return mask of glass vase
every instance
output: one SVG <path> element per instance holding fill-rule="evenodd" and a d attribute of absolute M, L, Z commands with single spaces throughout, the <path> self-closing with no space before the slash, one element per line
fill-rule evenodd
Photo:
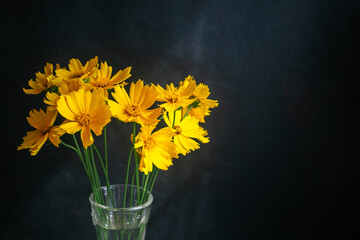
<path fill-rule="evenodd" d="M 96 230 L 97 240 L 141 240 L 145 239 L 146 227 L 149 219 L 152 201 L 153 201 L 153 197 L 149 192 L 145 192 L 140 186 L 138 193 L 136 186 L 128 186 L 118 184 L 110 186 L 111 193 L 106 186 L 102 187 L 98 192 L 91 194 L 89 198 L 91 209 L 92 220 Z M 137 204 L 142 200 L 143 204 Z M 104 204 L 99 204 L 100 202 Z"/>

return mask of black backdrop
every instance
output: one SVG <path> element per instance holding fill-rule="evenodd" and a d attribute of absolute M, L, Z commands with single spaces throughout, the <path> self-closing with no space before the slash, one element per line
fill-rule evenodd
<path fill-rule="evenodd" d="M 90 192 L 89 184 L 79 160 L 71 150 L 52 147 L 43 148 L 36 157 L 30 157 L 27 151 L 15 151 L 26 132 L 30 130 L 25 118 L 31 109 L 41 107 L 42 97 L 25 95 L 21 90 L 47 62 L 59 63 L 64 67 L 72 57 L 85 61 L 95 56 L 113 66 L 115 71 L 133 65 L 131 81 L 138 79 L 161 84 L 180 81 L 190 74 L 198 81 L 208 85 L 211 92 L 210 98 L 219 100 L 219 105 L 206 120 L 205 126 L 212 141 L 189 155 L 176 160 L 169 170 L 160 174 L 154 190 L 154 203 L 146 239 L 308 239 L 335 238 L 356 230 L 358 226 L 352 206 L 358 189 L 358 171 L 355 167 L 359 137 L 358 98 L 354 95 L 359 91 L 359 58 L 360 2 L 345 1 L 176 1 L 47 1 L 32 2 L 12 1 L 1 8 L 1 89 L 2 154 L 1 161 L 1 239 L 95 239 L 87 196 Z M 109 127 L 111 182 L 121 182 L 129 145 L 130 126 L 113 122 Z"/>

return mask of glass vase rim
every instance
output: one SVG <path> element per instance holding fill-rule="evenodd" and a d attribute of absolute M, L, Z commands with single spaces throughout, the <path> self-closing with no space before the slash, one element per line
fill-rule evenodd
<path fill-rule="evenodd" d="M 143 204 L 132 207 L 119 208 L 115 208 L 97 203 L 93 200 L 93 191 L 90 195 L 89 198 L 90 204 L 103 209 L 105 210 L 114 211 L 134 211 L 138 210 L 143 209 L 151 205 L 153 201 L 153 195 L 148 191 L 146 192 L 150 194 L 148 200 L 144 203 Z M 110 187 L 115 186 L 126 187 L 131 187 L 131 184 L 126 185 L 124 184 L 111 184 Z M 101 189 L 105 189 L 108 187 L 106 186 L 102 186 Z M 136 189 L 137 187 L 135 184 L 134 188 Z M 143 188 L 139 186 L 139 190 Z"/>

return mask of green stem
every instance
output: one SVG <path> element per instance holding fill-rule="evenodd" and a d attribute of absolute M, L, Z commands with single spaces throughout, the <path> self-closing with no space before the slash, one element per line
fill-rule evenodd
<path fill-rule="evenodd" d="M 103 169 L 105 176 L 109 176 L 108 175 L 105 171 L 106 169 L 102 159 L 101 155 L 99 151 L 95 145 L 94 143 L 90 146 L 92 150 L 92 147 L 94 147 L 95 151 L 96 152 L 98 157 Z"/>
<path fill-rule="evenodd" d="M 90 159 L 93 167 L 94 178 L 96 182 L 97 189 L 101 190 L 101 183 L 98 173 L 97 168 L 95 162 L 95 160 L 92 147 L 91 146 L 89 147 L 90 151 L 88 149 L 86 149 L 87 152 L 89 156 L 89 161 Z M 90 152 L 90 154 L 88 153 Z"/>
<path fill-rule="evenodd" d="M 71 135 L 73 136 L 73 139 L 77 150 L 75 151 L 79 154 L 78 155 L 80 158 L 84 166 L 87 173 L 89 173 L 89 171 L 85 164 L 84 159 L 79 146 L 77 141 L 76 138 L 75 134 Z"/>
<path fill-rule="evenodd" d="M 144 201 L 147 190 L 147 187 L 150 174 L 148 173 L 146 177 L 145 184 L 145 186 L 143 186 L 143 191 L 140 204 L 143 204 L 143 200 Z"/>
<path fill-rule="evenodd" d="M 107 129 L 105 125 L 104 127 L 104 147 L 105 153 L 104 151 L 105 162 L 105 166 L 106 172 L 108 175 L 108 161 L 107 146 Z"/>
<path fill-rule="evenodd" d="M 127 187 L 128 183 L 128 179 L 130 167 L 130 165 L 132 153 L 134 149 L 134 147 L 132 147 L 128 158 L 127 169 L 126 174 L 125 185 L 125 189 L 123 203 L 123 207 L 125 208 L 126 203 Z"/>
<path fill-rule="evenodd" d="M 115 203 L 112 191 L 111 190 L 110 183 L 108 175 L 107 155 L 106 153 L 107 151 L 106 141 L 106 136 L 105 139 L 105 164 L 98 149 L 94 143 L 90 146 L 91 152 L 93 155 L 93 147 L 98 157 L 104 173 L 106 182 L 107 192 L 108 193 L 111 195 L 107 194 L 107 205 L 110 206 L 109 201 L 110 203 L 109 198 L 111 198 L 112 206 L 115 207 Z M 115 234 L 116 239 L 118 239 L 118 236 L 116 231 Z M 106 130 L 105 128 L 104 134 L 106 134 Z M 102 193 L 100 191 L 100 193 L 102 197 Z M 94 161 L 94 158 L 93 159 Z"/>
<path fill-rule="evenodd" d="M 159 170 L 160 169 L 156 168 L 154 176 L 152 176 L 151 183 L 148 196 L 146 199 L 147 200 L 150 195 L 151 194 L 156 180 Z"/>
<path fill-rule="evenodd" d="M 79 153 L 81 153 L 81 150 L 80 150 L 78 142 L 77 142 L 75 134 L 72 135 L 77 149 L 78 149 Z"/>
<path fill-rule="evenodd" d="M 104 201 L 103 196 L 101 192 L 101 186 L 100 182 L 96 168 L 95 162 L 93 160 L 92 162 L 93 156 L 89 156 L 89 150 L 84 147 L 84 153 L 88 169 L 89 169 L 90 174 L 92 182 L 93 193 L 94 195 L 94 199 L 97 203 L 104 204 Z"/>
<path fill-rule="evenodd" d="M 136 176 L 137 192 L 138 194 L 137 195 L 138 203 L 140 203 L 140 196 L 139 192 L 140 194 L 139 183 L 139 170 L 137 154 L 136 150 L 135 150 L 134 151 L 135 165 Z M 135 149 L 135 145 L 136 131 L 136 124 L 134 121 L 133 126 L 133 143 L 134 149 Z"/>
<path fill-rule="evenodd" d="M 89 176 L 90 176 L 89 178 L 90 182 L 93 192 L 94 196 L 94 200 L 97 201 L 97 194 L 94 190 L 96 189 L 96 185 L 94 177 L 94 174 L 90 163 L 88 154 L 86 150 L 85 149 L 84 147 L 85 164 L 89 172 Z"/>
<path fill-rule="evenodd" d="M 62 141 L 61 144 L 62 144 L 67 147 L 75 151 L 78 155 L 82 163 L 87 175 L 89 178 L 90 180 L 89 170 L 88 170 L 83 158 L 83 157 L 80 150 L 75 148 L 75 147 Z"/>
<path fill-rule="evenodd" d="M 173 120 L 172 128 L 174 128 L 176 115 L 176 113 L 175 115 L 176 111 L 174 111 L 174 115 Z"/>
<path fill-rule="evenodd" d="M 93 185 L 94 190 L 96 189 L 96 185 L 97 186 L 95 177 L 93 167 L 92 167 L 89 155 L 87 149 L 84 148 L 84 152 L 85 160 L 87 167 L 88 167 L 91 178 Z"/>
<path fill-rule="evenodd" d="M 71 145 L 66 143 L 63 141 L 61 141 L 61 145 L 62 144 L 67 147 L 73 150 L 79 154 L 77 149 Z"/>
<path fill-rule="evenodd" d="M 91 167 L 87 162 L 86 163 L 82 154 L 78 143 L 76 138 L 75 134 L 72 134 L 73 138 L 77 151 L 78 154 L 81 160 L 87 174 L 89 178 L 90 184 L 92 189 L 94 189 L 93 179 L 91 171 Z M 84 153 L 85 155 L 85 152 Z M 86 155 L 85 156 L 86 158 Z"/>
<path fill-rule="evenodd" d="M 143 171 L 141 178 L 142 179 L 141 188 L 143 188 L 145 183 L 146 176 L 144 172 Z"/>
<path fill-rule="evenodd" d="M 188 114 L 192 107 L 192 105 L 190 105 L 190 106 L 186 113 L 182 119 L 183 120 Z"/>
<path fill-rule="evenodd" d="M 98 157 L 104 173 L 106 182 L 107 190 L 108 193 L 110 193 L 110 196 L 112 201 L 113 207 L 114 205 L 114 201 L 113 194 L 111 190 L 109 178 L 108 176 L 108 172 L 106 170 L 106 166 L 104 165 L 103 160 L 99 152 L 99 151 L 95 145 L 96 144 L 92 144 L 91 148 L 93 146 Z"/>
<path fill-rule="evenodd" d="M 132 206 L 133 194 L 134 191 L 133 191 L 135 174 L 136 169 L 134 169 L 134 171 L 132 175 L 131 190 L 131 192 L 129 193 L 131 193 L 129 205 L 131 207 Z"/>

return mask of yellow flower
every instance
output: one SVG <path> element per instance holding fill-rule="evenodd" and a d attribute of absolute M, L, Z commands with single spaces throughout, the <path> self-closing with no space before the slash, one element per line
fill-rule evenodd
<path fill-rule="evenodd" d="M 199 122 L 204 123 L 205 123 L 205 116 L 211 115 L 210 114 L 210 112 L 209 107 L 200 106 L 196 107 L 192 107 L 187 115 L 195 117 Z M 183 112 L 186 112 L 190 109 L 189 108 L 185 108 L 184 107 Z"/>
<path fill-rule="evenodd" d="M 60 130 L 58 126 L 53 126 L 57 115 L 57 111 L 51 111 L 47 108 L 46 113 L 41 109 L 38 111 L 34 110 L 30 111 L 29 116 L 27 120 L 30 125 L 36 129 L 32 131 L 27 132 L 27 135 L 23 139 L 23 143 L 19 146 L 17 150 L 25 149 L 29 149 L 32 156 L 36 155 L 43 145 L 49 139 L 51 143 L 57 147 L 61 143 L 60 136 L 65 133 Z"/>
<path fill-rule="evenodd" d="M 186 107 L 195 101 L 195 99 L 189 99 L 196 87 L 195 83 L 190 81 L 186 77 L 185 81 L 180 83 L 179 87 L 174 87 L 173 83 L 169 84 L 171 85 L 166 85 L 166 90 L 157 84 L 156 89 L 157 90 L 159 95 L 158 94 L 157 100 L 161 102 L 166 102 L 160 105 L 160 106 L 166 109 L 166 111 L 171 112 L 177 111 L 176 110 L 180 107 L 186 108 L 184 107 Z"/>
<path fill-rule="evenodd" d="M 199 143 L 192 139 L 196 139 L 204 143 L 208 143 L 210 138 L 206 137 L 207 133 L 203 128 L 199 126 L 199 121 L 195 118 L 191 116 L 187 116 L 183 117 L 182 111 L 179 110 L 174 113 L 176 114 L 169 112 L 169 118 L 165 112 L 163 116 L 164 120 L 169 127 L 173 127 L 175 132 L 174 141 L 177 147 L 176 149 L 178 153 L 185 155 L 191 151 L 191 150 L 195 150 L 199 148 Z"/>
<path fill-rule="evenodd" d="M 131 71 L 131 67 L 127 67 L 126 69 L 118 71 L 113 77 L 111 77 L 112 71 L 112 67 L 107 65 L 107 64 L 106 60 L 105 63 L 101 63 L 100 67 L 101 68 L 97 70 L 95 75 L 91 77 L 89 82 L 84 84 L 85 88 L 85 89 L 90 90 L 95 89 L 99 89 L 103 91 L 105 97 L 108 98 L 108 89 L 112 89 L 116 85 L 121 83 L 121 86 L 123 86 L 127 83 L 123 82 L 131 76 L 130 71 Z"/>
<path fill-rule="evenodd" d="M 216 100 L 207 99 L 210 94 L 208 86 L 201 83 L 196 87 L 196 88 L 191 97 L 195 98 L 195 99 L 200 102 L 198 103 L 202 106 L 209 108 L 213 108 L 218 106 L 218 101 Z"/>
<path fill-rule="evenodd" d="M 35 74 L 36 78 L 34 82 L 32 79 L 28 81 L 28 85 L 32 88 L 30 89 L 24 89 L 23 87 L 23 91 L 27 94 L 38 94 L 54 86 L 58 86 L 62 83 L 62 79 L 54 76 L 53 73 L 53 64 L 47 63 L 44 68 L 44 73 L 38 72 Z"/>
<path fill-rule="evenodd" d="M 67 94 L 74 91 L 78 91 L 81 87 L 80 82 L 77 78 L 76 80 L 70 81 L 63 81 L 59 87 L 58 88 L 58 93 L 56 92 L 47 92 L 44 101 L 49 106 L 50 110 L 56 110 L 57 105 L 57 101 L 60 99 L 60 95 L 63 94 Z"/>
<path fill-rule="evenodd" d="M 111 113 L 108 106 L 106 105 L 105 100 L 102 94 L 97 91 L 90 92 L 83 89 L 77 90 L 79 91 L 68 93 L 70 94 L 61 95 L 59 100 L 57 102 L 57 108 L 59 112 L 63 117 L 67 119 L 60 127 L 70 134 L 73 134 L 81 130 L 81 137 L 83 145 L 86 148 L 91 145 L 94 141 L 91 131 L 92 130 L 97 136 L 101 135 L 103 127 L 111 121 Z"/>
<path fill-rule="evenodd" d="M 146 175 L 153 170 L 153 164 L 158 168 L 162 170 L 167 170 L 170 165 L 172 165 L 172 158 L 177 158 L 176 145 L 172 142 L 172 138 L 174 135 L 173 129 L 166 127 L 161 129 L 153 133 L 152 132 L 156 126 L 144 126 L 136 137 L 135 144 L 135 148 L 141 148 L 141 158 L 139 166 L 139 170 L 145 173 Z"/>
<path fill-rule="evenodd" d="M 149 109 L 154 103 L 157 97 L 157 93 L 153 86 L 143 85 L 143 80 L 138 80 L 135 84 L 131 82 L 130 91 L 130 97 L 127 93 L 123 87 L 117 86 L 114 87 L 115 91 L 112 95 L 116 101 L 109 100 L 108 104 L 113 115 L 115 117 L 124 122 L 134 122 L 138 123 L 142 125 L 152 125 L 158 122 L 157 118 L 161 115 L 161 108 L 153 109 Z"/>
<path fill-rule="evenodd" d="M 199 121 L 203 123 L 205 122 L 204 118 L 206 115 L 210 115 L 210 108 L 213 108 L 218 106 L 218 101 L 216 100 L 207 99 L 210 94 L 208 86 L 201 83 L 195 87 L 197 88 L 195 89 L 190 97 L 190 99 L 195 99 L 195 101 L 191 108 L 188 115 L 196 117 Z M 196 83 L 192 76 L 188 76 L 188 81 L 189 81 L 196 85 Z M 189 109 L 187 108 L 184 110 L 186 111 Z"/>
<path fill-rule="evenodd" d="M 69 62 L 68 67 L 69 70 L 65 69 L 57 69 L 56 72 L 56 76 L 61 78 L 67 81 L 70 81 L 76 79 L 82 81 L 85 79 L 90 77 L 96 71 L 98 62 L 98 58 L 97 56 L 87 61 L 84 67 L 80 61 L 80 60 L 72 58 Z"/>

